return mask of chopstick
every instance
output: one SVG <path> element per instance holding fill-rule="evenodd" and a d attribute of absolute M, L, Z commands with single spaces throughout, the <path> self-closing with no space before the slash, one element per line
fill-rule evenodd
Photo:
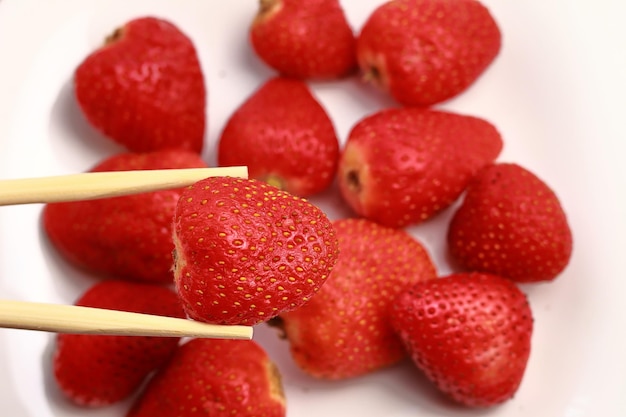
<path fill-rule="evenodd" d="M 38 303 L 6 300 L 0 300 L 0 327 L 61 333 L 138 336 L 197 337 L 216 338 L 251 339 L 253 334 L 252 327 L 244 326 L 226 326 L 203 323 L 192 320 L 79 306 Z M 231 167 L 95 172 L 47 177 L 0 180 L 0 206 L 5 205 L 60 202 L 105 198 L 181 187 L 190 185 L 202 179 L 213 176 L 226 176 L 248 178 L 247 166 Z"/>
<path fill-rule="evenodd" d="M 176 188 L 190 185 L 202 179 L 213 176 L 226 176 L 247 178 L 247 167 L 243 166 L 233 167 L 148 170 L 101 172 L 93 172 L 46 177 L 0 180 L 0 206 L 6 205 L 59 202 L 85 200 L 118 196 Z"/>
<path fill-rule="evenodd" d="M 250 340 L 253 335 L 253 328 L 249 326 L 233 326 L 209 324 L 191 320 L 145 314 L 78 306 L 18 301 L 0 300 L 0 327 L 16 329 L 34 330 L 61 333 L 103 335 L 181 337 L 216 338 L 239 339 Z"/>

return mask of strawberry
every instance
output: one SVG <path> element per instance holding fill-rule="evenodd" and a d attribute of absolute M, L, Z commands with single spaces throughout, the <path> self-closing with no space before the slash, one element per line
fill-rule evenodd
<path fill-rule="evenodd" d="M 266 82 L 243 103 L 231 116 L 227 122 L 219 140 L 218 151 L 218 165 L 223 166 L 244 165 L 248 167 L 250 177 L 265 181 L 298 196 L 306 197 L 320 192 L 328 187 L 334 178 L 339 156 L 339 144 L 332 122 L 324 109 L 314 97 L 305 83 L 299 80 L 277 77 Z"/>
<path fill-rule="evenodd" d="M 381 89 L 390 93 L 399 103 L 409 106 L 427 106 L 447 100 L 466 90 L 487 68 L 499 53 L 501 46 L 501 33 L 493 17 L 487 8 L 477 0 L 393 0 L 380 5 L 367 19 L 357 37 L 357 59 L 365 78 Z"/>
<path fill-rule="evenodd" d="M 532 312 L 525 294 L 509 280 L 493 275 L 473 273 L 460 273 L 437 279 L 417 283 L 398 297 L 391 312 L 391 323 L 403 341 L 414 362 L 437 387 L 456 401 L 467 406 L 491 406 L 509 400 L 518 389 L 524 375 L 530 353 L 533 324 Z"/>
<path fill-rule="evenodd" d="M 79 106 L 91 125 L 116 142 L 135 152 L 145 152 L 169 148 L 179 148 L 200 153 L 204 143 L 206 94 L 203 74 L 195 48 L 188 36 L 170 22 L 152 17 L 144 17 L 129 21 L 107 38 L 106 43 L 84 59 L 76 69 L 74 79 L 74 90 Z"/>
<path fill-rule="evenodd" d="M 134 403 L 126 417 L 144 417 L 225 416 L 236 415 L 242 417 L 285 417 L 286 407 L 280 374 L 277 368 L 260 346 L 253 341 L 208 339 L 192 339 L 180 347 L 173 359 L 152 378 L 140 396 Z"/>
<path fill-rule="evenodd" d="M 280 315 L 279 325 L 285 332 L 294 361 L 306 372 L 316 377 L 337 380 L 363 375 L 396 363 L 407 356 L 402 343 L 389 323 L 391 305 L 399 293 L 414 283 L 436 278 L 435 268 L 425 248 L 404 230 L 385 227 L 364 219 L 341 219 L 333 222 L 339 240 L 340 256 L 326 283 L 315 297 L 298 309 Z"/>
<path fill-rule="evenodd" d="M 557 196 L 551 188 L 533 173 L 518 164 L 510 163 L 492 164 L 480 171 L 468 188 L 462 204 L 454 214 L 449 226 L 447 239 L 450 254 L 463 268 L 500 275 L 518 282 L 553 281 L 568 265 L 572 253 L 573 239 L 566 215 Z"/>
<path fill-rule="evenodd" d="M 492 162 L 499 154 L 502 148 L 502 140 L 500 134 L 492 124 L 480 118 L 436 110 L 415 108 L 385 109 L 366 117 L 352 128 L 341 154 L 338 171 L 338 180 L 342 196 L 352 209 L 359 215 L 391 227 L 400 227 L 425 221 L 451 204 L 459 197 L 472 177 L 481 168 Z"/>
<path fill-rule="evenodd" d="M 283 75 L 304 79 L 333 79 L 345 76 L 356 70 L 355 35 L 348 23 L 338 0 L 261 0 L 259 12 L 251 24 L 249 38 L 255 53 L 268 65 Z"/>
<path fill-rule="evenodd" d="M 54 203 L 47 204 L 43 211 L 43 227 L 54 248 L 66 259 L 75 265 L 102 276 L 158 283 L 173 283 L 172 252 L 174 247 L 171 236 L 172 224 L 175 207 L 182 190 L 174 189 L 155 192 L 85 201 Z M 146 153 L 120 153 L 104 159 L 90 170 L 94 172 L 151 169 L 182 168 L 199 168 L 207 166 L 195 152 L 171 149 Z"/>
<path fill-rule="evenodd" d="M 174 223 L 175 261 L 174 270 L 176 287 L 188 315 L 193 319 L 218 324 L 238 324 L 251 325 L 268 320 L 283 312 L 297 308 L 309 301 L 324 283 L 336 261 L 338 254 L 338 242 L 331 222 L 321 210 L 307 201 L 258 180 L 226 177 L 212 177 L 198 182 L 184 190 L 176 207 Z"/>
<path fill-rule="evenodd" d="M 148 374 L 166 362 L 174 354 L 180 339 L 172 337 L 153 337 L 68 334 L 58 334 L 53 357 L 54 377 L 58 386 L 68 399 L 78 405 L 92 407 L 101 407 L 121 401 L 135 392 Z M 181 318 L 185 317 L 181 304 L 175 292 L 162 286 L 114 280 L 98 282 L 91 287 L 76 301 L 76 305 Z"/>

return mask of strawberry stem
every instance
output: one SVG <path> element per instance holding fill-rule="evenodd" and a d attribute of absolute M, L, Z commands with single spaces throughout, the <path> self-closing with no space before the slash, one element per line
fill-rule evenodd
<path fill-rule="evenodd" d="M 259 9 L 258 16 L 261 17 L 265 15 L 270 13 L 277 5 L 278 1 L 276 0 L 260 0 L 259 5 Z"/>
<path fill-rule="evenodd" d="M 121 39 L 124 33 L 124 30 L 121 26 L 120 28 L 116 28 L 112 33 L 105 38 L 105 45 L 108 45 L 116 42 Z"/>
<path fill-rule="evenodd" d="M 357 193 L 361 192 L 361 184 L 359 174 L 357 170 L 350 170 L 346 173 L 346 177 L 347 183 L 350 189 Z"/>

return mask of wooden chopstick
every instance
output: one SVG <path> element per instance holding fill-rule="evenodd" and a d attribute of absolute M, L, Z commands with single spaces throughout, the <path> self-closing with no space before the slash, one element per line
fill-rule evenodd
<path fill-rule="evenodd" d="M 179 337 L 219 338 L 251 340 L 253 334 L 253 328 L 249 326 L 230 326 L 209 324 L 191 320 L 145 314 L 78 306 L 5 300 L 0 300 L 0 327 L 16 329 L 34 330 L 63 333 L 103 335 L 146 336 Z"/>
<path fill-rule="evenodd" d="M 233 167 L 173 169 L 101 172 L 93 172 L 47 177 L 0 180 L 0 206 L 5 205 L 59 202 L 85 200 L 118 196 L 176 188 L 190 185 L 202 179 L 213 176 L 226 176 L 248 178 L 247 167 L 243 166 Z"/>

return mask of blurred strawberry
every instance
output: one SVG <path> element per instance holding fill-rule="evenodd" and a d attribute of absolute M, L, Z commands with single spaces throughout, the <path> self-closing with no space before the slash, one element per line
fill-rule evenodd
<path fill-rule="evenodd" d="M 126 196 L 72 202 L 52 203 L 45 205 L 42 216 L 44 229 L 54 248 L 66 259 L 75 265 L 102 276 L 157 283 L 173 283 L 173 275 L 171 270 L 173 262 L 172 219 L 182 189 L 172 189 Z M 122 153 L 106 158 L 91 169 L 92 172 L 181 168 L 202 168 L 207 166 L 195 152 L 171 149 L 146 153 Z"/>
<path fill-rule="evenodd" d="M 393 228 L 422 222 L 446 208 L 458 198 L 478 170 L 495 160 L 502 148 L 502 140 L 500 134 L 492 124 L 480 118 L 436 110 L 415 108 L 385 109 L 366 117 L 355 125 L 349 135 L 341 155 L 338 170 L 338 180 L 342 196 L 357 214 Z"/>
<path fill-rule="evenodd" d="M 90 124 L 107 136 L 134 152 L 145 152 L 169 148 L 179 148 L 200 153 L 203 147 L 206 120 L 205 114 L 206 94 L 203 74 L 195 48 L 188 36 L 170 22 L 152 17 L 143 17 L 129 21 L 107 38 L 106 44 L 89 55 L 76 69 L 74 80 L 75 95 L 83 112 Z"/>
<path fill-rule="evenodd" d="M 260 0 L 260 9 L 250 28 L 250 42 L 256 53 L 265 63 L 283 75 L 304 79 L 329 79 L 342 77 L 347 75 L 357 68 L 355 49 L 355 35 L 347 20 L 338 0 Z"/>
<path fill-rule="evenodd" d="M 571 258 L 573 243 L 572 233 L 565 213 L 558 198 L 552 189 L 533 173 L 517 164 L 509 163 L 492 164 L 480 171 L 468 188 L 462 204 L 453 217 L 448 230 L 448 244 L 451 255 L 466 269 L 500 275 L 518 282 L 552 281 L 565 269 Z"/>
<path fill-rule="evenodd" d="M 168 365 L 161 369 L 147 385 L 128 413 L 126 417 L 156 417 L 207 416 L 274 417 L 284 417 L 286 413 L 285 399 L 279 371 L 261 347 L 253 341 L 206 339 L 193 339 L 181 346 Z"/>
<path fill-rule="evenodd" d="M 335 175 L 339 154 L 339 144 L 332 122 L 324 109 L 311 93 L 307 85 L 302 81 L 278 77 L 266 82 L 243 103 L 230 117 L 220 137 L 218 147 L 218 162 L 220 166 L 244 165 L 248 167 L 249 177 L 262 180 L 298 196 L 306 197 L 320 192 L 329 187 Z"/>
<path fill-rule="evenodd" d="M 384 227 L 364 219 L 343 219 L 333 222 L 339 240 L 340 256 L 325 285 L 307 304 L 298 309 L 281 315 L 278 324 L 285 332 L 295 362 L 306 372 L 316 377 L 337 380 L 363 375 L 396 363 L 407 356 L 402 343 L 391 327 L 389 314 L 392 304 L 399 293 L 414 283 L 436 278 L 435 268 L 425 248 L 404 230 Z"/>
<path fill-rule="evenodd" d="M 414 106 L 427 106 L 452 98 L 467 89 L 486 69 L 499 53 L 501 46 L 501 33 L 493 17 L 487 8 L 476 0 L 396 0 L 386 2 L 377 8 L 368 18 L 357 37 L 357 55 L 359 64 L 367 81 L 390 93 L 400 104 Z"/>
<path fill-rule="evenodd" d="M 391 323 L 403 341 L 414 362 L 438 388 L 455 400 L 465 405 L 486 407 L 501 403 L 511 398 L 518 389 L 524 375 L 530 353 L 533 324 L 532 312 L 524 293 L 510 281 L 496 275 L 476 274 L 454 274 L 437 279 L 420 282 L 400 294 L 393 306 L 391 313 Z"/>
<path fill-rule="evenodd" d="M 65 396 L 78 405 L 92 407 L 102 407 L 121 401 L 135 392 L 143 382 L 147 375 L 166 362 L 174 354 L 180 338 L 169 337 L 113 336 L 73 334 L 58 334 L 53 358 L 55 381 Z M 75 305 L 182 318 L 186 317 L 176 293 L 165 287 L 111 280 L 98 283 L 89 289 L 76 301 Z"/>

